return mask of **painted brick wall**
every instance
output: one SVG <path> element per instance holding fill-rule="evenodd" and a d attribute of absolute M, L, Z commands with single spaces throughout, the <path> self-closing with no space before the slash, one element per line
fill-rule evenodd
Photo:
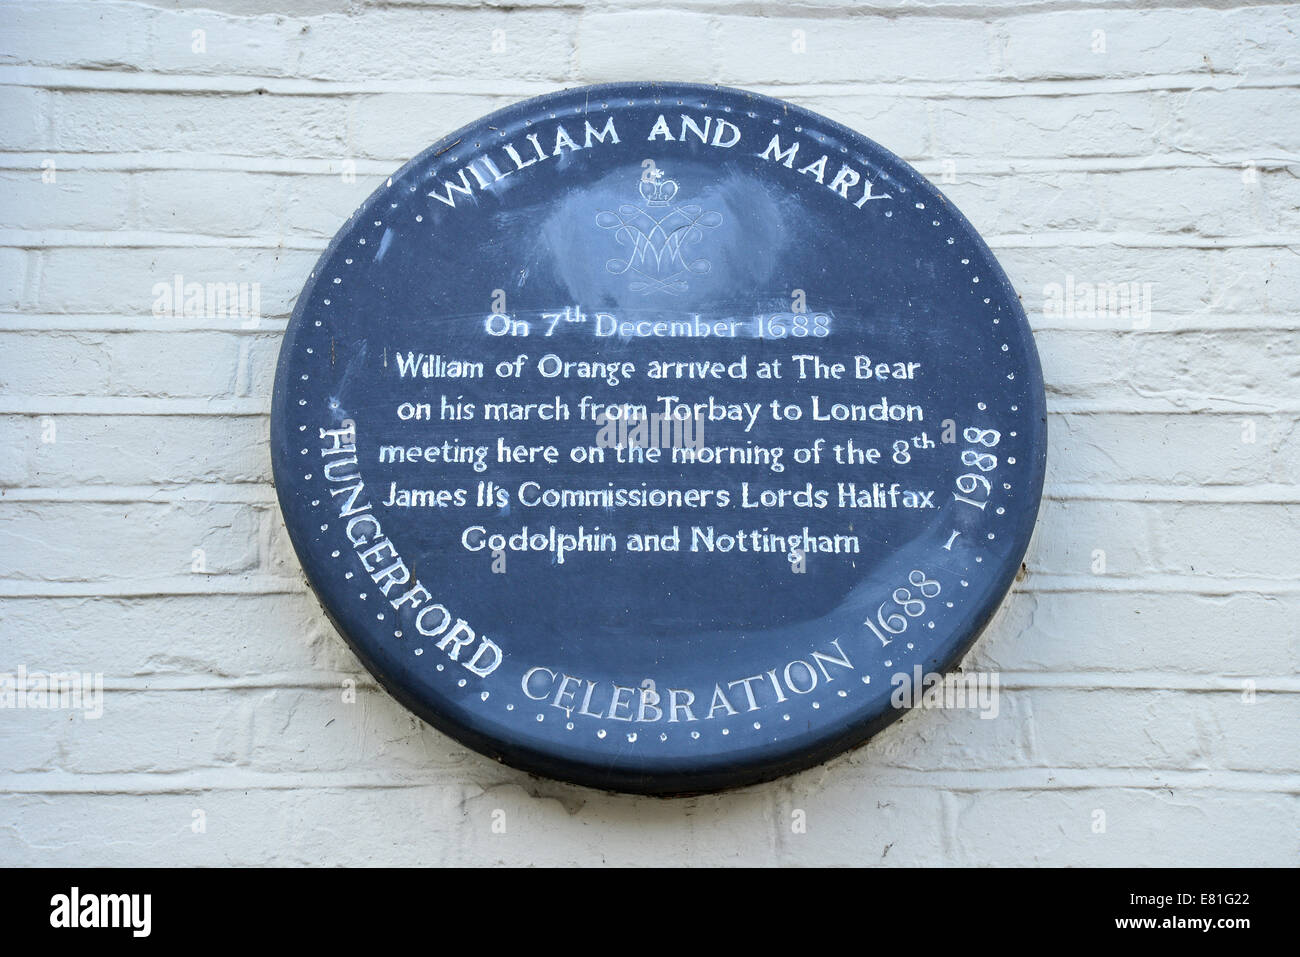
<path fill-rule="evenodd" d="M 1300 589 L 1300 308 L 1300 6 L 1180 2 L 1143 10 L 1091 0 L 806 1 L 793 8 L 750 0 L 637 3 L 288 0 L 211 0 L 209 9 L 86 0 L 7 0 L 0 19 L 0 670 L 102 672 L 106 697 L 98 721 L 72 711 L 0 710 L 0 862 L 7 864 L 293 863 L 1026 864 L 1295 864 L 1297 857 Z M 908 159 L 944 189 L 989 240 L 1024 298 L 1045 364 L 1052 440 L 1046 498 L 1026 574 L 967 664 L 1002 674 L 1002 717 L 990 721 L 971 711 L 912 713 L 865 747 L 818 770 L 735 794 L 669 802 L 599 794 L 525 776 L 468 752 L 409 716 L 365 675 L 307 594 L 273 500 L 267 445 L 269 390 L 280 336 L 296 294 L 331 233 L 388 172 L 439 136 L 493 108 L 565 85 L 636 77 L 719 82 L 788 98 L 854 127 Z M 261 322 L 157 315 L 154 285 L 184 281 L 260 283 Z M 1138 290 L 1137 308 L 1056 308 L 1056 294 L 1092 283 Z"/>

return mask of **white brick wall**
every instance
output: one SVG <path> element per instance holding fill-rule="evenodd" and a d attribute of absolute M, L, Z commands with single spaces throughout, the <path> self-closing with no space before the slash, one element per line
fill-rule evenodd
<path fill-rule="evenodd" d="M 5 0 L 0 12 L 0 668 L 103 672 L 106 710 L 97 722 L 59 711 L 0 711 L 0 864 L 304 863 L 1287 864 L 1296 863 L 1300 637 L 1300 267 L 1300 5 L 1195 3 L 1132 11 L 1094 0 L 938 0 L 807 1 L 795 10 L 750 0 L 605 1 L 588 11 L 579 0 L 521 0 L 503 8 L 456 0 L 284 0 L 274 15 L 258 0 L 211 0 L 209 10 L 78 0 Z M 1027 573 L 967 664 L 1002 673 L 1002 717 L 988 722 L 972 711 L 914 713 L 830 766 L 733 794 L 670 802 L 606 795 L 529 778 L 471 753 L 414 720 L 365 675 L 306 593 L 268 484 L 267 407 L 278 341 L 295 296 L 328 237 L 383 176 L 443 133 L 505 103 L 567 85 L 637 77 L 720 82 L 785 97 L 847 123 L 902 155 L 938 182 L 990 241 L 1026 302 L 1045 362 L 1052 442 L 1046 498 Z M 180 273 L 190 281 L 261 282 L 262 324 L 153 316 L 153 286 Z M 1152 283 L 1151 319 L 1044 315 L 1044 288 L 1065 281 Z M 341 701 L 346 679 L 358 681 L 356 704 Z M 806 812 L 807 833 L 792 832 L 793 811 Z M 506 835 L 491 830 L 495 810 L 506 811 Z"/>

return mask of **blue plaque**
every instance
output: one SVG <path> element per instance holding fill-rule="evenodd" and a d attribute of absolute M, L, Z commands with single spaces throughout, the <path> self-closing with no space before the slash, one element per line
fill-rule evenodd
<path fill-rule="evenodd" d="M 272 407 L 273 472 L 286 524 L 309 581 L 333 623 L 385 689 L 430 724 L 483 753 L 525 770 L 600 788 L 659 794 L 699 792 L 753 783 L 821 762 L 865 739 L 900 715 L 899 678 L 951 670 L 988 621 L 1018 572 L 1038 511 L 1046 451 L 1044 393 L 1036 347 L 1016 294 L 989 249 L 959 212 L 912 167 L 854 131 L 792 104 L 736 90 L 685 84 L 617 84 L 568 90 L 514 105 L 447 136 L 391 176 L 337 233 L 303 289 L 282 345 Z"/>

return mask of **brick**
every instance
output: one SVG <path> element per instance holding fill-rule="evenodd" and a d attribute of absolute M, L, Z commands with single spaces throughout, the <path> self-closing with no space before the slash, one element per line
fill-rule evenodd
<path fill-rule="evenodd" d="M 30 87 L 0 86 L 0 145 L 9 150 L 32 150 L 49 149 L 51 144 L 49 124 L 50 94 L 46 91 Z"/>
<path fill-rule="evenodd" d="M 233 16 L 225 12 L 202 10 L 157 10 L 124 3 L 8 3 L 2 14 L 6 35 L 15 39 L 0 61 L 78 68 L 139 70 L 190 75 L 300 77 L 342 80 L 370 77 L 423 79 L 432 76 L 499 76 L 504 70 L 522 77 L 559 78 L 568 73 L 574 19 L 563 11 L 445 10 L 369 10 L 362 30 L 357 30 L 357 17 L 343 14 Z M 86 23 L 97 20 L 97 29 L 87 29 Z"/>
<path fill-rule="evenodd" d="M 579 26 L 576 47 L 576 59 L 580 73 L 587 82 L 634 80 L 685 80 L 698 82 L 712 79 L 715 70 L 709 18 L 695 13 L 657 10 L 653 11 L 584 13 Z"/>
<path fill-rule="evenodd" d="M 109 360 L 102 350 L 102 337 L 94 334 L 65 334 L 54 336 L 14 333 L 0 333 L 0 350 L 8 360 L 0 371 L 0 390 L 10 395 L 34 395 L 49 394 L 48 389 L 68 390 L 81 395 L 102 393 L 109 390 Z"/>
<path fill-rule="evenodd" d="M 1090 413 L 1057 415 L 1049 417 L 1048 488 L 1068 483 L 1071 488 L 1101 487 L 1116 482 L 1210 486 L 1247 486 L 1257 483 L 1287 483 L 1300 471 L 1300 442 L 1295 441 L 1296 423 L 1293 416 L 1225 413 L 1217 415 L 1125 415 Z M 1253 424 L 1255 442 L 1244 441 L 1250 434 L 1246 424 Z"/>
<path fill-rule="evenodd" d="M 1164 96 L 1148 93 L 1078 93 L 1073 96 L 1021 95 L 972 99 L 942 99 L 933 105 L 931 120 L 934 129 L 931 158 L 956 158 L 981 156 L 1044 157 L 1099 157 L 1148 155 L 1162 147 L 1162 131 L 1169 123 L 1169 108 Z"/>
<path fill-rule="evenodd" d="M 1040 866 L 1131 866 L 1135 860 L 1147 866 L 1281 866 L 1295 855 L 1296 804 L 1289 796 L 1233 793 L 1171 787 L 1160 790 L 1113 790 L 988 791 L 959 795 L 952 820 L 955 834 L 953 858 L 965 866 L 1035 865 Z M 1104 812 L 1105 833 L 1093 833 L 1096 810 Z M 1051 775 L 1044 771 L 1044 784 Z"/>
<path fill-rule="evenodd" d="M 875 737 L 854 758 L 854 762 L 869 762 L 872 766 L 927 770 L 960 769 L 1015 766 L 1031 763 L 1035 730 L 1034 712 L 1029 708 L 1026 696 L 1000 690 L 994 711 L 990 708 L 986 713 L 997 716 L 985 718 L 977 707 L 969 709 L 916 709 L 905 714 L 886 730 Z M 910 665 L 897 664 L 894 673 L 913 674 Z M 895 687 L 891 674 L 891 691 Z"/>
<path fill-rule="evenodd" d="M 133 773 L 171 774 L 196 769 L 242 767 L 269 773 L 385 771 L 403 770 L 452 775 L 464 764 L 465 750 L 425 725 L 374 686 L 358 688 L 356 704 L 343 704 L 339 688 L 297 689 L 198 690 L 168 693 L 105 690 L 102 716 L 94 720 L 70 710 L 19 710 L 0 729 L 0 744 L 10 757 L 10 771 L 61 770 L 76 774 Z"/>
<path fill-rule="evenodd" d="M 457 858 L 504 865 L 571 866 L 586 862 L 618 866 L 734 866 L 742 863 L 771 864 L 780 859 L 776 844 L 779 822 L 774 820 L 770 791 L 752 791 L 680 801 L 653 801 L 536 785 L 514 772 L 507 772 L 498 783 L 489 778 L 463 802 Z M 492 832 L 494 815 L 506 825 L 505 834 Z M 635 818 L 637 827 L 627 826 Z"/>
<path fill-rule="evenodd" d="M 0 854 L 9 862 L 48 863 L 54 853 L 89 865 L 140 866 L 164 860 L 179 866 L 285 864 L 428 864 L 456 861 L 457 825 L 438 826 L 415 838 L 397 839 L 390 832 L 393 813 L 403 813 L 409 821 L 430 814 L 434 820 L 457 821 L 462 791 L 457 786 L 431 784 L 425 787 L 328 790 L 209 791 L 201 793 L 66 795 L 57 798 L 58 814 L 50 814 L 48 796 L 6 795 L 3 799 L 15 827 L 6 828 L 0 839 Z"/>
<path fill-rule="evenodd" d="M 1300 134 L 1288 124 L 1275 121 L 1293 101 L 1292 91 L 1286 88 L 1244 89 L 1230 90 L 1193 90 L 1168 94 L 1171 121 L 1163 137 L 1169 148 L 1189 152 L 1239 152 L 1265 159 L 1277 151 L 1295 151 L 1300 144 Z"/>
<path fill-rule="evenodd" d="M 265 416 L 165 416 L 55 415 L 51 416 L 0 416 L 0 438 L 13 455 L 0 456 L 0 473 L 6 486 L 183 485 L 191 483 L 231 483 L 266 482 L 270 481 L 269 426 Z M 53 422 L 55 442 L 42 442 L 43 420 Z"/>
<path fill-rule="evenodd" d="M 1122 232 L 1203 237 L 1256 236 L 1273 232 L 1296 232 L 1300 225 L 1300 181 L 1281 170 L 1257 169 L 1252 184 L 1239 166 L 1090 172 L 1018 172 L 1003 176 L 964 172 L 962 161 L 955 161 L 951 171 L 957 182 L 942 182 L 942 171 L 930 178 L 983 235 L 1034 233 L 1049 230 Z M 1152 195 L 1163 196 L 1158 206 L 1149 202 Z"/>
<path fill-rule="evenodd" d="M 1300 575 L 1300 519 L 1279 506 L 1250 504 L 1182 504 L 1080 501 L 1047 501 L 1042 508 L 1035 542 L 1026 561 L 1040 573 L 1060 575 L 1089 575 L 1093 566 L 1095 549 L 1105 551 L 1105 575 L 1138 578 L 1151 574 L 1199 576 L 1218 583 L 1233 577 L 1275 579 L 1282 585 Z"/>
<path fill-rule="evenodd" d="M 234 334 L 213 332 L 131 333 L 59 333 L 0 333 L 0 350 L 14 359 L 0 375 L 0 386 L 11 393 L 33 396 L 69 396 L 118 395 L 180 397 L 220 397 L 234 395 L 243 337 Z M 183 364 L 159 363 L 156 357 L 170 354 L 203 357 L 203 361 Z M 59 370 L 60 375 L 51 375 L 50 370 Z"/>
<path fill-rule="evenodd" d="M 739 85 L 777 81 L 782 83 L 889 82 L 920 75 L 929 80 L 965 81 L 992 74 L 993 36 L 987 24 L 975 19 L 856 17 L 835 19 L 782 17 L 723 16 L 716 18 L 715 45 L 720 82 Z M 918 59 L 917 50 L 925 50 L 924 58 Z"/>
<path fill-rule="evenodd" d="M 144 581 L 151 577 L 189 573 L 196 549 L 202 549 L 209 574 L 233 574 L 255 570 L 259 560 L 259 514 L 253 507 L 195 501 L 172 504 L 10 503 L 0 505 L 0 576 L 25 581 Z"/>
<path fill-rule="evenodd" d="M 147 62 L 149 29 L 158 19 L 157 11 L 125 3 L 62 3 L 14 2 L 0 7 L 0 29 L 6 37 L 6 48 L 0 55 L 0 63 L 93 69 L 140 68 Z"/>
<path fill-rule="evenodd" d="M 1035 334 L 1049 395 L 1111 399 L 1119 389 L 1151 399 L 1167 400 L 1173 407 L 1196 401 L 1208 392 L 1224 400 L 1240 402 L 1243 409 L 1270 410 L 1291 405 L 1295 379 L 1300 376 L 1300 358 L 1293 349 L 1294 333 L 1281 331 L 1190 332 L 1162 337 L 1157 341 L 1138 332 L 1125 333 L 1042 330 Z M 1152 290 L 1152 299 L 1159 301 L 1158 291 Z"/>
<path fill-rule="evenodd" d="M 1300 613 L 1300 596 L 1247 593 L 1225 596 L 1096 590 L 1050 592 L 1016 589 L 967 658 L 966 668 L 977 671 L 1074 672 L 1114 673 L 1121 678 L 1135 672 L 1162 675 L 1220 675 L 1260 678 L 1277 674 L 1293 674 L 1300 663 L 1300 636 L 1291 624 Z M 1036 576 L 1032 567 L 1026 584 L 1032 589 Z M 1253 636 L 1249 641 L 1235 640 L 1242 633 Z"/>
<path fill-rule="evenodd" d="M 25 250 L 0 248 L 0 307 L 11 310 L 18 308 L 28 297 L 28 271 L 31 260 Z"/>
<path fill-rule="evenodd" d="M 424 79 L 432 75 L 499 81 L 504 75 L 514 80 L 563 80 L 569 76 L 577 17 L 566 11 L 526 10 L 496 10 L 485 8 L 477 11 L 455 10 L 378 10 L 367 13 L 365 30 L 358 31 L 352 15 L 335 15 L 313 18 L 297 39 L 295 72 L 304 76 L 345 80 L 368 77 Z"/>
<path fill-rule="evenodd" d="M 62 91 L 54 95 L 52 104 L 53 140 L 27 148 L 87 152 L 183 151 L 207 154 L 215 152 L 253 156 L 344 157 L 349 155 L 347 136 L 348 102 L 346 96 L 264 96 L 251 89 L 247 93 L 201 94 L 158 92 Z"/>
<path fill-rule="evenodd" d="M 220 170 L 162 170 L 130 174 L 136 201 L 131 221 L 134 228 L 151 231 L 181 231 L 217 236 L 266 236 L 277 241 L 283 239 L 287 231 L 283 216 L 284 197 L 289 181 L 295 177 Z M 229 197 L 238 195 L 239 203 L 229 203 Z"/>
<path fill-rule="evenodd" d="M 55 183 L 42 182 L 42 170 L 37 167 L 30 170 L 0 172 L 0 187 L 5 190 L 6 202 L 0 210 L 0 224 L 8 228 L 86 230 L 108 230 L 129 227 L 133 221 L 130 176 L 122 173 L 55 168 Z M 65 157 L 51 157 L 56 164 L 68 162 Z"/>
<path fill-rule="evenodd" d="M 1296 747 L 1288 730 L 1300 719 L 1300 706 L 1294 694 L 1257 695 L 1253 704 L 1244 703 L 1242 690 L 1196 693 L 1167 690 L 1039 690 L 1002 695 L 1026 700 L 1024 706 L 1032 727 L 1034 764 L 1055 768 L 1088 768 L 1114 764 L 1121 755 L 1124 766 L 1167 770 L 1225 768 L 1234 770 L 1287 772 L 1294 761 Z"/>
<path fill-rule="evenodd" d="M 281 227 L 290 235 L 297 234 L 330 238 L 371 193 L 384 185 L 386 177 L 365 176 L 353 174 L 351 183 L 341 173 L 329 176 L 296 175 L 282 178 L 281 207 L 278 213 Z"/>
<path fill-rule="evenodd" d="M 1064 287 L 1071 276 L 1076 284 L 1153 284 L 1152 301 L 1157 311 L 1203 322 L 1219 314 L 1274 315 L 1300 301 L 1300 279 L 1289 266 L 1292 253 L 1280 248 L 1167 248 L 1138 246 L 1130 248 L 1118 244 L 1097 246 L 1008 246 L 994 250 L 997 258 L 1020 293 L 1027 311 L 1036 316 L 1042 314 L 1048 285 Z M 1132 318 L 1101 316 L 1112 329 L 1132 329 Z"/>
<path fill-rule="evenodd" d="M 789 781 L 789 794 L 779 801 L 773 824 L 778 836 L 781 863 L 840 867 L 895 866 L 899 867 L 936 865 L 950 858 L 948 835 L 943 823 L 947 798 L 939 788 L 907 788 L 880 782 L 870 771 L 870 751 L 864 750 L 834 761 L 830 766 L 805 772 Z M 797 819 L 804 829 L 795 831 Z"/>
<path fill-rule="evenodd" d="M 1260 71 L 1286 72 L 1279 57 L 1261 57 L 1254 52 L 1286 42 L 1279 38 L 1294 29 L 1295 11 L 1282 6 L 1240 10 L 1180 9 L 1127 10 L 1062 10 L 1002 18 L 995 23 L 1000 37 L 1000 74 L 1018 79 L 1104 77 Z"/>
<path fill-rule="evenodd" d="M 147 676 L 204 680 L 292 674 L 361 673 L 361 667 L 321 612 L 318 603 L 303 584 L 300 592 L 270 594 L 204 595 L 164 595 L 140 598 L 35 598 L 5 600 L 6 635 L 27 657 L 7 656 L 1 670 L 25 663 L 29 669 L 99 671 L 111 676 Z M 201 591 L 201 575 L 194 578 Z"/>
<path fill-rule="evenodd" d="M 157 247 L 143 251 L 131 248 L 97 248 L 87 247 L 56 247 L 42 252 L 39 284 L 24 305 L 26 311 L 135 315 L 168 314 L 168 305 L 179 319 L 183 310 L 175 308 L 174 295 L 168 301 L 157 287 L 173 286 L 178 274 L 186 285 L 193 282 L 218 285 L 258 283 L 262 318 L 286 317 L 319 257 L 320 249 L 202 248 Z M 86 275 L 96 275 L 97 283 L 85 283 Z M 229 318 L 230 306 L 225 306 L 227 314 L 207 318 Z"/>

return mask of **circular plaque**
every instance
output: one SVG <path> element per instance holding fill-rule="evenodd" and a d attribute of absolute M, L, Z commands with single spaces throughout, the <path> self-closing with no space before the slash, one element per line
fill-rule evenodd
<path fill-rule="evenodd" d="M 530 771 L 606 789 L 677 795 L 753 783 L 820 762 L 870 736 L 918 698 L 899 689 L 952 668 L 988 621 L 1018 572 L 1039 508 L 1046 447 L 1043 383 L 1030 328 L 1007 277 L 970 224 L 916 170 L 860 134 L 792 104 L 731 89 L 681 84 L 619 84 L 569 90 L 514 105 L 447 136 L 390 177 L 338 232 L 302 291 L 282 345 L 272 407 L 273 472 L 286 524 L 311 586 L 339 631 L 383 687 L 423 719 L 476 750 Z"/>

